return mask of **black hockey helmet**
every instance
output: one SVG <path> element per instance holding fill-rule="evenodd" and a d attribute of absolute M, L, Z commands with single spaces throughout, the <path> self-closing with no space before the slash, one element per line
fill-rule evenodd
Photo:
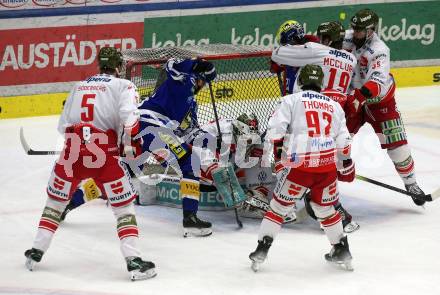
<path fill-rule="evenodd" d="M 379 20 L 379 18 L 377 14 L 373 11 L 367 8 L 368 9 L 363 9 L 358 11 L 351 19 L 351 27 L 355 30 L 367 30 L 369 29 L 376 30 Z"/>
<path fill-rule="evenodd" d="M 325 22 L 320 24 L 317 29 L 317 35 L 320 39 L 320 41 L 322 44 L 334 47 L 334 45 L 338 45 L 338 49 L 342 48 L 342 43 L 344 39 L 345 35 L 345 30 L 343 26 L 340 22 L 336 21 L 332 21 L 328 22 Z"/>
<path fill-rule="evenodd" d="M 114 70 L 120 67 L 121 66 L 123 61 L 121 52 L 116 49 L 117 48 L 111 47 L 102 47 L 99 52 L 98 54 L 98 58 L 99 68 L 102 70 Z"/>
<path fill-rule="evenodd" d="M 362 9 L 355 14 L 351 19 L 351 27 L 354 31 L 353 36 L 353 41 L 357 48 L 359 48 L 363 46 L 367 40 L 371 39 L 378 26 L 379 18 L 377 14 L 373 11 L 369 9 Z"/>
<path fill-rule="evenodd" d="M 315 65 L 309 64 L 302 68 L 298 78 L 301 88 L 308 87 L 321 89 L 322 87 L 323 80 L 324 76 L 322 69 L 319 65 Z"/>

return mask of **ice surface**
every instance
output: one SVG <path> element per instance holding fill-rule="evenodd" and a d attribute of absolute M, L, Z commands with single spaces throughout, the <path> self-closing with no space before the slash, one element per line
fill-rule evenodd
<path fill-rule="evenodd" d="M 0 176 L 0 258 L 0 294 L 226 294 L 369 294 L 440 294 L 440 201 L 426 204 L 426 209 L 416 207 L 408 197 L 361 181 L 340 186 L 343 203 L 361 226 L 360 230 L 350 235 L 349 240 L 353 256 L 354 272 L 346 272 L 333 268 L 325 262 L 323 256 L 330 248 L 328 241 L 315 222 L 308 220 L 302 224 L 285 226 L 273 245 L 268 258 L 257 274 L 251 270 L 248 255 L 256 246 L 259 221 L 244 219 L 244 228 L 238 231 L 232 212 L 200 212 L 200 216 L 213 221 L 213 235 L 208 238 L 183 238 L 180 231 L 181 211 L 177 209 L 155 206 L 137 208 L 140 231 L 140 247 L 145 258 L 153 260 L 157 265 L 158 277 L 147 281 L 131 282 L 120 252 L 113 215 L 101 200 L 92 202 L 71 213 L 60 227 L 49 250 L 32 273 L 25 269 L 23 252 L 31 246 L 46 198 L 45 189 L 55 156 L 26 156 L 19 143 L 19 127 L 23 125 L 26 137 L 33 149 L 55 149 L 57 142 L 57 116 L 0 121 L 0 161 L 2 165 Z M 416 165 L 418 180 L 425 192 L 431 192 L 440 186 L 440 86 L 398 89 L 398 104 L 403 115 Z M 371 128 L 365 126 L 355 138 L 353 152 L 358 173 L 399 187 L 403 186 L 385 152 L 381 150 Z"/>

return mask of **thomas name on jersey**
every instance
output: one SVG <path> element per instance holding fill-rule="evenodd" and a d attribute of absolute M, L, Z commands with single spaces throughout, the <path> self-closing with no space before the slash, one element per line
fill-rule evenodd
<path fill-rule="evenodd" d="M 327 111 L 333 113 L 334 109 L 333 105 L 325 102 L 319 101 L 302 101 L 303 104 L 305 109 L 319 109 Z M 323 95 L 316 93 L 304 92 L 301 96 L 311 100 L 314 99 L 321 99 L 329 102 L 330 100 L 329 98 Z"/>

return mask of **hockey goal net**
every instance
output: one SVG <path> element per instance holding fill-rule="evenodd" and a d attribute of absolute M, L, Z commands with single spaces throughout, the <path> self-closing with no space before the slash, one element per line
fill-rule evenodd
<path fill-rule="evenodd" d="M 163 64 L 170 58 L 182 58 L 180 59 L 199 57 L 212 61 L 217 69 L 217 77 L 212 83 L 213 93 L 219 118 L 235 118 L 245 112 L 254 112 L 258 118 L 262 132 L 266 129 L 269 117 L 273 111 L 277 100 L 280 96 L 280 89 L 276 75 L 269 71 L 269 64 L 271 52 L 264 47 L 249 45 L 210 44 L 206 45 L 200 45 L 176 47 L 154 48 L 145 48 L 129 50 L 123 52 L 125 78 L 135 83 L 142 98 L 149 97 L 164 78 Z M 198 119 L 201 126 L 206 123 L 215 120 L 209 87 L 205 86 L 196 96 L 198 104 Z"/>

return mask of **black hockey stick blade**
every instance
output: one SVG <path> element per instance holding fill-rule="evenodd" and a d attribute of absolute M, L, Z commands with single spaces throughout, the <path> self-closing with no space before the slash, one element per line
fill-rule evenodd
<path fill-rule="evenodd" d="M 38 151 L 31 149 L 26 140 L 24 136 L 24 134 L 23 127 L 20 127 L 20 141 L 22 146 L 24 150 L 27 155 L 54 155 L 62 153 L 59 151 Z"/>
<path fill-rule="evenodd" d="M 361 175 L 356 175 L 356 178 L 360 180 L 380 186 L 400 193 L 410 196 L 416 199 L 419 199 L 425 201 L 431 202 L 436 199 L 440 197 L 440 188 L 435 191 L 431 194 L 429 194 L 422 196 L 410 193 L 405 190 L 386 184 Z"/>

